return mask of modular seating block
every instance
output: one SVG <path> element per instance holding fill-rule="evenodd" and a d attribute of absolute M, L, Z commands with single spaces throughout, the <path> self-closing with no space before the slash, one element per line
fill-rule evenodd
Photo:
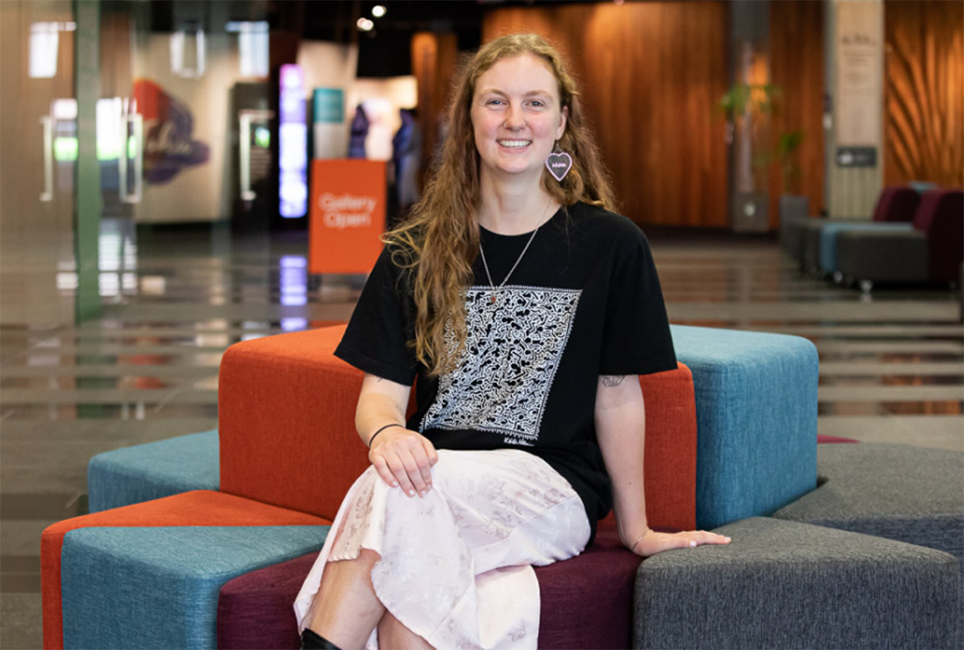
<path fill-rule="evenodd" d="M 840 234 L 846 232 L 901 231 L 908 232 L 913 230 L 913 224 L 909 222 L 905 223 L 878 222 L 856 224 L 827 224 L 819 232 L 819 265 L 822 272 L 828 274 L 833 274 L 838 271 L 837 260 L 837 241 Z"/>
<path fill-rule="evenodd" d="M 219 414 L 221 490 L 251 499 L 333 519 L 347 490 L 369 465 L 366 447 L 360 443 L 353 423 L 363 373 L 332 355 L 346 328 L 336 327 L 261 338 L 232 345 L 222 359 L 219 381 Z M 692 375 L 686 367 L 641 377 L 640 386 L 651 406 L 646 413 L 646 468 L 647 513 L 652 524 L 682 529 L 695 525 L 697 424 Z"/>
<path fill-rule="evenodd" d="M 709 528 L 749 516 L 768 515 L 815 487 L 818 360 L 814 345 L 801 337 L 673 325 L 672 330 L 678 358 L 693 374 L 698 435 L 696 524 Z M 344 328 L 340 327 L 256 340 L 233 348 L 222 381 L 222 417 L 228 420 L 227 456 L 220 459 L 237 479 L 227 481 L 225 490 L 251 498 L 333 518 L 341 497 L 367 463 L 353 430 L 353 412 L 361 374 L 330 355 Z M 213 432 L 104 453 L 90 473 L 91 504 L 128 503 L 161 493 L 209 487 L 218 476 L 212 460 L 218 452 Z M 675 426 L 693 416 L 675 402 L 684 398 L 669 372 L 642 378 L 649 406 L 647 428 Z M 663 482 L 662 473 L 678 474 L 679 452 L 661 444 L 647 452 L 647 474 Z M 297 377 L 304 401 L 279 404 L 273 391 L 284 376 Z M 288 484 L 304 482 L 304 490 L 292 491 L 271 476 L 288 475 Z M 684 528 L 687 522 L 663 517 L 657 523 Z M 674 401 L 669 405 L 664 397 L 650 399 L 656 390 L 670 391 Z M 297 449 L 315 448 L 311 464 Z M 671 512 L 684 502 L 677 499 L 668 509 L 660 506 L 662 512 Z M 277 443 L 266 449 L 259 441 L 273 437 Z M 318 471 L 330 478 L 326 483 L 313 479 Z M 686 499 L 692 488 L 676 487 Z M 326 459 L 341 458 L 336 467 Z"/>
<path fill-rule="evenodd" d="M 231 579 L 257 569 L 321 549 L 329 526 L 306 526 L 206 527 L 176 526 L 140 528 L 83 528 L 70 531 L 65 536 L 62 557 L 64 648 L 109 648 L 208 649 L 216 647 L 217 602 L 222 585 Z"/>
<path fill-rule="evenodd" d="M 822 445 L 818 451 L 818 471 L 820 487 L 773 515 L 778 518 L 867 534 L 924 546 L 952 554 L 958 559 L 961 581 L 964 587 L 964 457 L 960 452 L 903 445 L 862 443 L 858 445 Z"/>
<path fill-rule="evenodd" d="M 933 649 L 958 647 L 953 629 L 959 608 L 957 559 L 947 553 L 891 540 L 778 519 L 752 518 L 717 529 L 733 538 L 733 544 L 667 552 L 645 560 L 639 568 L 636 589 L 635 648 L 776 648 L 815 649 L 878 648 Z"/>
<path fill-rule="evenodd" d="M 881 282 L 947 282 L 956 280 L 960 264 L 964 261 L 964 193 L 960 190 L 935 190 L 924 194 L 913 220 L 913 229 L 909 231 L 858 231 L 841 233 L 838 237 L 836 258 L 838 271 L 844 276 L 860 281 Z"/>
<path fill-rule="evenodd" d="M 679 361 L 686 364 L 692 372 L 696 401 L 698 441 L 697 460 L 697 526 L 709 528 L 752 516 L 769 515 L 816 487 L 818 355 L 814 344 L 800 337 L 774 334 L 722 330 L 674 325 L 671 329 Z"/>
<path fill-rule="evenodd" d="M 66 574 L 68 567 L 62 562 L 69 538 L 89 544 L 92 538 L 85 536 L 73 537 L 72 533 L 80 529 L 110 530 L 182 527 L 193 530 L 201 527 L 309 527 L 316 530 L 317 539 L 324 539 L 324 529 L 332 522 L 308 514 L 296 512 L 218 492 L 194 491 L 187 493 L 64 520 L 45 528 L 41 540 L 41 568 L 43 607 L 44 647 L 48 649 L 64 648 L 64 610 L 75 612 L 84 605 L 75 601 L 96 598 L 103 604 L 110 595 L 99 591 L 106 584 L 95 575 L 96 594 L 85 586 L 91 580 L 81 575 L 82 585 L 71 581 L 79 575 L 74 567 Z M 121 629 L 126 626 L 126 647 L 133 648 L 171 640 L 167 636 L 155 642 L 148 635 L 138 636 L 137 620 L 120 618 L 110 609 L 102 609 L 94 620 L 106 622 L 109 618 L 120 622 L 103 624 L 113 630 L 111 639 L 116 639 Z M 138 548 L 127 548 L 128 542 L 116 543 L 108 534 L 99 553 L 118 557 L 117 563 L 122 563 Z M 296 538 L 293 544 L 282 544 L 277 555 L 265 555 L 264 566 L 305 552 Z M 68 640 L 68 647 L 100 647 L 100 643 L 87 644 L 90 638 L 74 636 Z M 101 556 L 102 562 L 91 570 L 99 574 L 116 562 Z M 72 557 L 90 555 L 79 546 L 72 552 Z M 154 598 L 155 588 L 151 587 L 141 595 L 146 599 Z M 75 631 L 84 626 L 75 616 L 70 627 Z M 117 587 L 132 598 L 141 597 L 136 593 Z M 283 534 L 269 534 L 270 540 L 284 539 Z M 176 566 L 182 559 L 175 556 L 172 560 Z M 214 623 L 212 618 L 206 625 L 213 630 Z M 172 538 L 167 534 L 159 543 Z M 205 571 L 205 566 L 198 566 L 197 571 Z M 233 551 L 227 551 L 225 557 L 230 557 Z M 249 563 L 242 571 L 252 568 Z"/>
<path fill-rule="evenodd" d="M 600 528 L 594 547 L 574 558 L 535 569 L 541 592 L 541 611 L 539 647 L 556 650 L 597 648 L 604 649 L 631 647 L 633 598 L 636 571 L 641 559 L 621 546 L 614 528 Z M 298 633 L 292 604 L 317 555 L 315 553 L 238 577 L 223 586 L 218 611 L 218 647 L 222 650 L 279 650 L 298 647 Z"/>
<path fill-rule="evenodd" d="M 891 186 L 883 190 L 878 198 L 872 219 L 811 219 L 803 225 L 803 236 L 802 265 L 805 270 L 819 271 L 822 251 L 822 232 L 824 228 L 833 225 L 866 225 L 870 223 L 878 224 L 898 222 L 912 222 L 921 199 L 920 193 L 908 187 Z"/>
<path fill-rule="evenodd" d="M 89 512 L 96 512 L 156 499 L 193 490 L 219 490 L 218 431 L 214 430 L 101 453 L 92 458 L 88 466 Z"/>

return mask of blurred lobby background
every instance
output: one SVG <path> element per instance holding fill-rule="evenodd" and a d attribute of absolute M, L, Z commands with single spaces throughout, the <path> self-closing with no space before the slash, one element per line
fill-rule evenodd
<path fill-rule="evenodd" d="M 959 284 L 879 284 L 869 292 L 804 273 L 778 244 L 782 212 L 791 206 L 809 216 L 869 218 L 884 187 L 925 183 L 958 190 L 964 183 L 964 4 L 957 0 L 880 0 L 612 2 L 470 1 L 461 2 L 204 0 L 5 0 L 0 3 L 0 632 L 2 648 L 41 648 L 39 535 L 48 524 L 86 511 L 86 462 L 98 452 L 217 428 L 217 366 L 226 347 L 240 340 L 345 322 L 372 263 L 370 246 L 353 258 L 323 245 L 333 225 L 319 215 L 325 201 L 338 201 L 338 182 L 325 195 L 317 187 L 338 177 L 330 168 L 352 155 L 383 192 L 384 217 L 364 222 L 370 237 L 414 200 L 442 137 L 447 91 L 461 55 L 503 32 L 534 31 L 547 36 L 565 53 L 583 87 L 585 109 L 615 182 L 623 213 L 641 226 L 651 241 L 672 323 L 796 334 L 814 341 L 820 354 L 819 433 L 850 438 L 964 450 L 964 337 Z"/>

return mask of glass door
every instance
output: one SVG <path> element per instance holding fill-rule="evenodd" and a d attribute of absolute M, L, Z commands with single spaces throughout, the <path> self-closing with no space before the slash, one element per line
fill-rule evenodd
<path fill-rule="evenodd" d="M 77 155 L 76 104 L 74 97 L 74 58 L 76 23 L 71 0 L 25 1 L 0 1 L 0 64 L 3 91 L 0 95 L 0 134 L 5 152 L 0 161 L 0 323 L 7 325 L 54 325 L 74 321 L 74 292 L 77 282 L 73 232 L 74 196 L 74 164 Z"/>

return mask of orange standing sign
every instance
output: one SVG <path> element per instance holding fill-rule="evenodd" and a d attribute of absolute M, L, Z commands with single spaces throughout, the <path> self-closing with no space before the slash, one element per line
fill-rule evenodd
<path fill-rule="evenodd" d="M 311 274 L 367 274 L 373 267 L 382 249 L 379 237 L 385 230 L 386 216 L 386 162 L 337 158 L 336 160 L 312 160 L 312 170 L 309 236 L 309 265 Z"/>

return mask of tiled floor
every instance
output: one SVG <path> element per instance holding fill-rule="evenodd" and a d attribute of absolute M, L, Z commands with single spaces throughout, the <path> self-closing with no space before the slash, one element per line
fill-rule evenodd
<path fill-rule="evenodd" d="M 106 306 L 100 319 L 72 325 L 69 268 L 39 252 L 27 266 L 3 265 L 4 286 L 48 287 L 42 301 L 35 291 L 4 290 L 0 307 L 0 612 L 0 644 L 5 649 L 41 647 L 38 541 L 44 526 L 86 510 L 85 466 L 92 454 L 217 427 L 217 367 L 225 347 L 237 341 L 280 332 L 322 326 L 348 318 L 361 285 L 361 278 L 308 278 L 304 235 L 238 236 L 220 230 L 140 233 L 119 227 L 102 243 L 101 288 Z M 820 353 L 819 432 L 853 438 L 964 450 L 964 329 L 960 321 L 959 292 L 941 289 L 880 288 L 872 296 L 802 276 L 771 237 L 649 233 L 672 323 L 788 333 L 812 339 Z"/>

